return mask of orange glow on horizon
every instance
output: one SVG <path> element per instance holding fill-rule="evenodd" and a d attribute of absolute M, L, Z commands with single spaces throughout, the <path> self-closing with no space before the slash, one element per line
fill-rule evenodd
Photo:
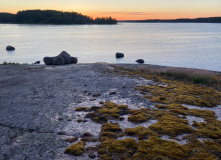
<path fill-rule="evenodd" d="M 171 19 L 186 18 L 190 18 L 209 17 L 220 17 L 221 15 L 221 13 L 184 13 L 174 12 L 168 13 L 158 12 L 154 13 L 138 12 L 107 12 L 89 11 L 78 11 L 70 10 L 54 9 L 50 9 L 53 10 L 64 11 L 71 12 L 71 11 L 80 13 L 84 15 L 86 15 L 93 18 L 102 17 L 110 17 L 117 19 L 118 21 L 123 20 L 138 20 L 157 19 Z M 3 12 L 14 13 L 15 15 L 18 11 L 16 10 L 8 10 L 6 11 L 0 11 Z M 23 9 L 19 10 L 19 11 L 26 10 L 34 10 L 34 8 L 29 8 L 31 9 Z M 41 9 L 44 10 L 48 10 L 46 9 Z"/>
<path fill-rule="evenodd" d="M 188 18 L 192 18 L 209 17 L 220 17 L 221 15 L 217 13 L 217 14 L 212 13 L 210 14 L 203 13 L 205 14 L 195 13 L 160 13 L 161 12 L 153 14 L 143 13 L 139 13 L 139 12 L 134 14 L 125 12 L 118 13 L 114 13 L 96 12 L 82 12 L 83 15 L 85 15 L 89 16 L 93 18 L 100 17 L 110 17 L 117 19 L 118 21 L 123 20 L 139 20 L 156 19 L 171 19 Z"/>

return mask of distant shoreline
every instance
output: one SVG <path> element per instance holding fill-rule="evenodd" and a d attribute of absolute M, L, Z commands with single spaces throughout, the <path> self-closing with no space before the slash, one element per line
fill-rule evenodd
<path fill-rule="evenodd" d="M 68 25 L 77 24 L 117 24 L 117 20 L 111 17 L 98 17 L 94 19 L 88 16 L 75 12 L 65 12 L 53 10 L 41 10 L 37 9 L 35 10 L 28 10 L 20 11 L 15 14 L 10 13 L 0 12 L 0 23 L 21 24 L 53 24 L 57 25 L 64 24 Z"/>
<path fill-rule="evenodd" d="M 197 18 L 193 19 L 187 18 L 171 19 L 157 19 L 141 20 L 121 20 L 117 22 L 123 22 L 138 23 L 221 23 L 221 17 L 208 17 L 206 18 Z"/>

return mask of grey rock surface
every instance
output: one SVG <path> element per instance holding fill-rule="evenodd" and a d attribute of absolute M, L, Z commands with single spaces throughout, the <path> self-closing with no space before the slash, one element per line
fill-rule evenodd
<path fill-rule="evenodd" d="M 72 144 L 64 140 L 68 138 L 81 137 L 86 132 L 90 132 L 96 139 L 99 135 L 101 125 L 84 118 L 86 113 L 82 112 L 75 112 L 75 108 L 82 106 L 88 107 L 95 106 L 99 106 L 99 101 L 112 101 L 118 104 L 127 104 L 130 108 L 143 107 L 151 107 L 151 103 L 143 99 L 143 96 L 136 91 L 135 87 L 141 85 L 147 85 L 153 82 L 138 77 L 134 78 L 123 75 L 116 76 L 113 72 L 113 68 L 108 64 L 102 63 L 97 63 L 93 64 L 85 64 L 58 66 L 34 65 L 0 65 L 0 155 L 0 159 L 7 160 L 48 160 L 52 159 L 59 160 L 86 160 L 91 158 L 98 159 L 96 152 L 95 156 L 85 152 L 82 156 L 76 157 L 64 154 L 64 149 Z M 87 142 L 85 147 L 97 145 L 98 142 Z M 94 101 L 90 101 L 94 94 L 101 94 Z M 77 120 L 81 118 L 86 121 L 78 123 Z M 109 95 L 110 92 L 117 92 L 113 95 Z M 58 135 L 60 131 L 66 134 Z M 126 121 L 120 122 L 127 125 Z"/>

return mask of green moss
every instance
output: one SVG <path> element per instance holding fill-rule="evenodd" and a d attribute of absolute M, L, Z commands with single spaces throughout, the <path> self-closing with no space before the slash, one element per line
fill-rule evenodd
<path fill-rule="evenodd" d="M 105 102 L 103 106 L 105 107 L 103 108 L 113 108 L 117 107 L 117 104 L 109 101 L 108 101 L 106 102 Z"/>
<path fill-rule="evenodd" d="M 90 137 L 85 137 L 87 138 L 82 138 L 81 141 L 88 142 L 96 142 L 97 140 L 97 139 Z"/>
<path fill-rule="evenodd" d="M 142 126 L 138 126 L 140 127 L 132 128 L 128 128 L 125 130 L 125 134 L 129 136 L 136 136 L 139 140 L 143 140 L 146 139 L 151 135 L 156 135 L 154 132 L 149 129 Z"/>
<path fill-rule="evenodd" d="M 103 124 L 101 128 L 101 132 L 116 132 L 117 133 L 122 132 L 122 130 L 119 125 L 120 124 L 116 124 L 106 123 L 107 124 Z"/>
<path fill-rule="evenodd" d="M 76 111 L 83 111 L 87 108 L 85 107 L 79 107 L 74 110 Z"/>
<path fill-rule="evenodd" d="M 111 139 L 117 139 L 118 136 L 113 132 L 102 132 L 101 135 L 101 137 L 107 137 Z"/>
<path fill-rule="evenodd" d="M 180 134 L 187 133 L 192 133 L 195 131 L 189 126 L 187 121 L 181 118 L 176 117 L 168 114 L 169 115 L 165 115 L 158 117 L 158 121 L 157 123 L 150 126 L 148 127 L 152 130 L 160 134 L 165 134 L 171 136 L 176 136 Z"/>
<path fill-rule="evenodd" d="M 209 125 L 206 126 L 202 128 L 200 126 L 200 128 L 196 130 L 196 136 L 197 134 L 200 138 L 201 137 L 216 139 L 220 139 L 221 137 L 221 130 L 213 126 Z"/>
<path fill-rule="evenodd" d="M 84 148 L 85 142 L 81 141 L 79 142 L 78 142 L 74 144 L 72 144 L 72 145 L 65 149 L 64 153 L 66 154 L 70 154 L 75 156 L 79 156 L 83 154 L 84 152 Z"/>
<path fill-rule="evenodd" d="M 155 116 L 153 115 L 154 113 L 155 112 L 149 109 L 143 109 L 145 108 L 138 110 L 130 110 L 129 113 L 130 114 L 132 115 L 128 117 L 128 121 L 135 123 L 140 123 L 145 122 L 151 119 L 156 119 L 154 118 Z"/>
<path fill-rule="evenodd" d="M 165 80 L 161 80 L 168 84 L 168 86 L 144 86 L 136 88 L 142 92 L 140 93 L 147 94 L 143 96 L 147 98 L 152 102 L 160 103 L 165 104 L 170 104 L 174 103 L 185 104 L 194 105 L 202 107 L 211 107 L 215 106 L 220 103 L 221 97 L 221 93 L 216 90 L 206 87 L 204 87 L 197 85 L 186 83 L 174 81 Z"/>
<path fill-rule="evenodd" d="M 210 122 L 212 120 L 216 120 L 216 117 L 214 112 L 213 111 L 205 110 L 191 109 L 189 110 L 188 110 L 187 114 L 190 115 L 198 117 L 202 117 L 203 118 L 208 122 Z"/>
<path fill-rule="evenodd" d="M 150 136 L 148 140 L 144 140 L 140 141 L 138 145 L 138 149 L 136 153 L 134 154 L 134 158 L 132 158 L 136 160 L 143 159 L 162 159 L 169 160 L 173 159 L 180 160 L 186 159 L 189 155 L 189 152 L 190 150 L 184 146 L 180 145 L 177 143 L 173 141 L 163 140 L 157 137 L 153 136 Z"/>
<path fill-rule="evenodd" d="M 211 154 L 207 153 L 198 153 L 194 154 L 194 156 L 188 159 L 191 160 L 218 160 L 218 157 L 215 156 Z"/>
<path fill-rule="evenodd" d="M 188 158 L 192 160 L 205 159 L 218 159 L 219 156 L 220 158 L 221 152 L 221 145 L 215 142 L 206 140 L 202 144 L 198 139 L 194 139 L 187 144 L 185 146 L 191 150 L 190 154 L 190 158 Z"/>
<path fill-rule="evenodd" d="M 188 108 L 183 106 L 179 104 L 168 104 L 170 105 L 165 105 L 165 108 L 169 109 L 170 112 L 175 114 L 178 115 L 187 115 Z"/>
<path fill-rule="evenodd" d="M 204 147 L 205 151 L 218 157 L 221 158 L 221 145 L 215 142 L 207 140 L 204 140 Z"/>
<path fill-rule="evenodd" d="M 108 101 L 107 101 L 100 107 L 92 107 L 87 110 L 88 111 L 93 111 L 93 113 L 89 113 L 85 116 L 88 118 L 92 118 L 90 119 L 94 121 L 94 122 L 101 123 L 105 123 L 110 119 L 120 120 L 120 115 L 124 115 L 128 113 L 129 111 L 128 106 L 126 105 L 118 105 L 112 102 Z"/>
<path fill-rule="evenodd" d="M 132 160 L 132 156 L 136 150 L 137 149 L 137 145 L 135 140 L 131 138 L 126 138 L 128 139 L 120 140 L 110 140 L 102 142 L 99 151 L 98 149 L 98 154 L 99 154 L 103 157 L 100 159 L 113 159 Z"/>
<path fill-rule="evenodd" d="M 74 138 L 69 138 L 64 141 L 71 143 L 72 143 L 78 140 L 78 137 L 72 137 Z"/>

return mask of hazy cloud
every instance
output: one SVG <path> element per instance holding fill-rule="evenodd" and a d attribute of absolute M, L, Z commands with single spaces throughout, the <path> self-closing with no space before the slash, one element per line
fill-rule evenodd
<path fill-rule="evenodd" d="M 132 12 L 122 11 L 119 11 L 115 12 L 106 12 L 102 14 L 117 14 L 120 15 L 118 14 L 125 15 L 152 15 L 150 13 L 144 12 Z"/>

